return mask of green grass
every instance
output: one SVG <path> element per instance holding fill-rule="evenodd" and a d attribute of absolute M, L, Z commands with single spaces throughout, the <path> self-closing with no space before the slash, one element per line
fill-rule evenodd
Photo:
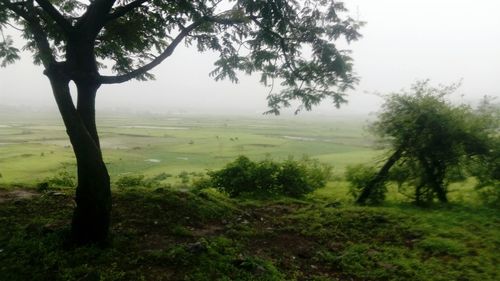
<path fill-rule="evenodd" d="M 346 189 L 338 187 L 327 187 L 328 191 L 322 191 L 303 199 L 279 198 L 267 201 L 235 201 L 211 190 L 198 192 L 170 189 L 121 188 L 114 191 L 112 234 L 112 241 L 108 248 L 89 247 L 65 248 L 64 241 L 73 206 L 71 189 L 58 190 L 62 195 L 46 192 L 29 200 L 6 196 L 7 190 L 0 191 L 0 226 L 0 280 L 328 280 L 498 280 L 500 274 L 497 266 L 500 261 L 500 217 L 497 210 L 462 203 L 421 209 L 407 203 L 391 202 L 381 207 L 358 207 L 341 198 L 336 197 L 331 189 Z"/>
<path fill-rule="evenodd" d="M 255 160 L 271 157 L 276 160 L 283 160 L 289 157 L 301 158 L 305 155 L 319 159 L 334 166 L 336 174 L 341 174 L 346 165 L 368 161 L 379 153 L 370 147 L 372 140 L 362 134 L 363 119 L 355 119 L 351 120 L 339 118 L 328 119 L 271 117 L 244 117 L 174 116 L 157 117 L 147 116 L 133 116 L 125 117 L 117 115 L 99 118 L 99 128 L 105 161 L 108 165 L 112 179 L 124 174 L 141 173 L 150 176 L 164 172 L 176 175 L 184 171 L 197 172 L 220 168 L 240 155 L 245 155 Z M 0 185 L 22 184 L 33 185 L 48 177 L 56 174 L 64 165 L 74 171 L 75 160 L 63 126 L 59 120 L 42 115 L 30 119 L 12 120 L 6 117 L 0 129 Z"/>

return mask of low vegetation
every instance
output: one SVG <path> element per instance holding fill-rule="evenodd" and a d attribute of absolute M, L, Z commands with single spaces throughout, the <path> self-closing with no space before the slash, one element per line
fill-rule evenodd
<path fill-rule="evenodd" d="M 209 177 L 204 184 L 207 186 L 216 188 L 220 191 L 227 194 L 231 197 L 238 197 L 245 196 L 265 198 L 271 196 L 281 195 L 293 197 L 300 197 L 317 189 L 325 186 L 331 175 L 331 167 L 313 160 L 305 159 L 298 161 L 291 159 L 281 162 L 266 160 L 255 162 L 244 156 L 240 156 L 234 161 L 228 164 L 222 169 L 208 172 Z"/>
<path fill-rule="evenodd" d="M 64 243 L 74 202 L 71 189 L 52 189 L 41 193 L 30 191 L 30 196 L 18 196 L 11 190 L 0 190 L 0 226 L 0 280 L 7 280 L 249 280 L 462 280 L 497 280 L 500 276 L 497 266 L 500 261 L 498 253 L 500 242 L 500 219 L 497 210 L 468 203 L 433 206 L 423 209 L 404 203 L 390 202 L 382 207 L 357 207 L 347 199 L 339 199 L 335 192 L 346 193 L 347 189 L 337 186 L 322 188 L 300 200 L 283 197 L 269 200 L 231 199 L 213 189 L 193 191 L 159 188 L 129 187 L 114 190 L 112 240 L 106 248 L 92 246 L 73 248 Z"/>

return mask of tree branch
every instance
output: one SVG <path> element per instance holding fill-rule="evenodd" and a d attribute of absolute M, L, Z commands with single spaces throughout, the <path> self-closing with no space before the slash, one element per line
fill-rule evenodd
<path fill-rule="evenodd" d="M 93 0 L 88 7 L 86 11 L 79 19 L 75 25 L 76 28 L 80 30 L 84 30 L 87 34 L 88 37 L 95 38 L 104 25 L 106 21 L 106 17 L 116 1 L 117 0 Z"/>
<path fill-rule="evenodd" d="M 63 32 L 69 33 L 71 32 L 73 28 L 71 24 L 48 0 L 35 0 L 42 9 L 65 31 Z"/>
<path fill-rule="evenodd" d="M 7 8 L 26 21 L 28 25 L 29 31 L 33 34 L 35 42 L 39 51 L 42 62 L 44 66 L 47 70 L 51 68 L 56 62 L 54 55 L 49 43 L 47 35 L 44 31 L 39 21 L 34 14 L 36 14 L 33 10 L 33 2 L 29 1 L 21 3 L 19 2 L 13 3 L 8 0 L 0 0 L 0 3 L 3 3 Z"/>
<path fill-rule="evenodd" d="M 114 20 L 123 16 L 129 12 L 141 6 L 141 5 L 150 0 L 136 0 L 134 1 L 129 3 L 129 4 L 116 8 L 113 13 L 109 14 L 106 19 L 108 21 Z"/>
<path fill-rule="evenodd" d="M 284 37 L 280 34 L 272 30 L 267 28 L 266 31 L 277 37 L 279 40 L 279 44 L 281 52 L 285 61 L 285 63 L 288 68 L 291 72 L 293 74 L 297 76 L 301 81 L 305 81 L 306 79 L 298 72 L 295 64 L 293 60 L 292 60 L 287 52 L 288 47 L 287 49 L 286 42 L 287 38 Z M 249 18 L 259 27 L 263 29 L 265 28 L 261 22 L 254 16 L 250 16 Z"/>
<path fill-rule="evenodd" d="M 165 50 L 158 56 L 149 63 L 127 73 L 122 75 L 112 76 L 100 76 L 100 82 L 103 84 L 113 84 L 122 83 L 138 77 L 144 74 L 152 69 L 158 65 L 171 55 L 174 51 L 180 42 L 192 31 L 198 27 L 206 21 L 202 20 L 191 24 L 185 28 L 179 33 Z"/>
<path fill-rule="evenodd" d="M 192 31 L 198 27 L 202 24 L 208 22 L 225 25 L 229 25 L 242 24 L 252 19 L 250 18 L 227 18 L 215 16 L 205 16 L 199 21 L 195 22 L 191 24 L 180 32 L 163 52 L 149 63 L 127 73 L 122 75 L 112 76 L 100 76 L 100 82 L 103 84 L 116 84 L 125 82 L 138 77 L 145 74 L 152 69 L 158 65 L 171 55 L 174 51 L 180 42 Z M 130 5 L 136 2 L 138 3 L 142 1 L 144 2 L 148 0 L 137 0 L 129 4 Z"/>

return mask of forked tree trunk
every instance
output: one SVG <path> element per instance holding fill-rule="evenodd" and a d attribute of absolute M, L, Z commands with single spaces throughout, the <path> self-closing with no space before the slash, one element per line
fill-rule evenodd
<path fill-rule="evenodd" d="M 100 243 L 106 242 L 108 237 L 110 221 L 111 203 L 110 180 L 106 167 L 103 161 L 95 122 L 95 95 L 99 86 L 88 83 L 77 83 L 78 93 L 78 108 L 75 107 L 71 98 L 69 87 L 69 80 L 62 79 L 56 75 L 49 75 L 55 98 L 61 114 L 77 160 L 77 167 L 78 185 L 76 189 L 76 207 L 74 211 L 71 227 L 72 242 L 79 244 Z"/>
<path fill-rule="evenodd" d="M 421 161 L 424 167 L 428 184 L 437 197 L 441 203 L 446 203 L 448 202 L 446 189 L 443 183 L 444 182 L 445 170 L 443 166 L 437 161 L 426 161 L 423 157 Z M 432 163 L 432 167 L 431 164 L 429 164 Z"/>

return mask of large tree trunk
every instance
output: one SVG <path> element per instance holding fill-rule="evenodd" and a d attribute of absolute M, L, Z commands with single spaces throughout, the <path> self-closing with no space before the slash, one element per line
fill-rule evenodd
<path fill-rule="evenodd" d="M 77 82 L 78 95 L 77 112 L 90 138 L 84 138 L 86 139 L 74 148 L 77 160 L 78 174 L 78 185 L 76 191 L 76 199 L 77 206 L 74 212 L 72 224 L 72 235 L 76 242 L 80 243 L 99 242 L 106 242 L 108 235 L 110 222 L 111 202 L 110 180 L 108 172 L 102 157 L 101 149 L 95 121 L 95 99 L 97 90 L 100 86 L 89 82 Z"/>
<path fill-rule="evenodd" d="M 78 93 L 78 109 L 74 106 L 68 86 L 69 80 L 62 79 L 54 75 L 49 75 L 54 95 L 65 124 L 77 161 L 77 168 L 78 184 L 75 197 L 76 205 L 73 216 L 71 228 L 72 239 L 76 244 L 99 243 L 107 242 L 110 222 L 111 202 L 110 181 L 106 167 L 103 161 L 95 122 L 95 95 L 99 86 L 91 83 L 77 83 Z"/>

